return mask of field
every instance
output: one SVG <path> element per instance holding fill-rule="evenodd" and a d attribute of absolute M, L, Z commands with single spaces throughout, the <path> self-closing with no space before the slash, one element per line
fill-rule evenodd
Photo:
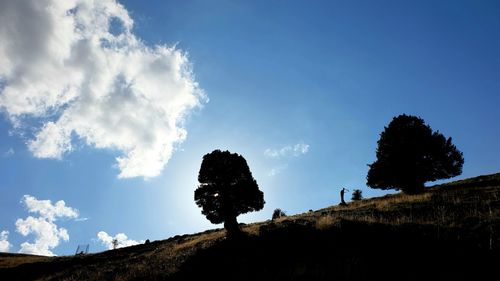
<path fill-rule="evenodd" d="M 333 206 L 323 209 L 253 224 L 242 225 L 243 236 L 227 240 L 224 229 L 216 229 L 197 234 L 177 236 L 164 240 L 100 253 L 76 256 L 44 257 L 15 254 L 0 254 L 0 280 L 195 280 L 201 278 L 209 280 L 417 280 L 480 280 L 497 275 L 496 268 L 500 262 L 500 173 L 430 187 L 423 193 L 414 195 L 398 194 L 352 202 L 345 206 Z"/>

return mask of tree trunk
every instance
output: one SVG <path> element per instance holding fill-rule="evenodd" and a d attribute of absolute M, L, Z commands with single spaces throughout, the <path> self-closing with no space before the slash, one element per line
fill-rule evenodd
<path fill-rule="evenodd" d="M 423 183 L 417 183 L 408 186 L 402 189 L 404 193 L 409 194 L 417 194 L 421 193 L 425 191 L 425 184 Z"/>
<path fill-rule="evenodd" d="M 235 236 L 239 234 L 240 234 L 240 229 L 235 215 L 231 217 L 226 217 L 225 221 L 224 222 L 224 228 L 226 229 L 228 237 L 229 236 Z"/>

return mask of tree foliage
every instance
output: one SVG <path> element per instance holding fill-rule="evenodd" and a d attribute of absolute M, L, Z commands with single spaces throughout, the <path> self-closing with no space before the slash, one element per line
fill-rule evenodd
<path fill-rule="evenodd" d="M 279 219 L 277 218 L 285 217 L 286 215 L 286 213 L 282 210 L 278 208 L 274 210 L 272 216 L 272 220 Z"/>
<path fill-rule="evenodd" d="M 363 199 L 362 192 L 360 189 L 354 189 L 352 193 L 351 201 L 352 200 L 353 201 L 358 201 Z"/>
<path fill-rule="evenodd" d="M 439 131 L 433 132 L 429 125 L 425 124 L 424 120 L 418 117 L 404 114 L 394 118 L 381 134 L 376 152 L 377 160 L 371 164 L 367 177 L 367 185 L 373 188 L 384 189 L 400 189 L 408 193 L 423 191 L 424 182 L 450 178 L 461 174 L 464 161 L 462 153 L 452 143 L 452 139 L 444 137 Z"/>
<path fill-rule="evenodd" d="M 214 151 L 205 155 L 202 162 L 198 177 L 199 185 L 195 192 L 195 201 L 198 206 L 202 208 L 202 212 L 207 218 L 211 222 L 215 224 L 223 223 L 229 234 L 235 233 L 239 231 L 236 216 L 249 212 L 261 210 L 265 203 L 263 196 L 263 192 L 259 190 L 256 180 L 254 179 L 246 161 L 241 155 L 227 151 L 214 150 Z"/>

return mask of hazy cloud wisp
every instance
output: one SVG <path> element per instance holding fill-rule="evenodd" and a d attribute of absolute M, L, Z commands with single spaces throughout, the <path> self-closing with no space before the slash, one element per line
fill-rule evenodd
<path fill-rule="evenodd" d="M 288 165 L 286 164 L 282 165 L 281 165 L 273 167 L 268 173 L 268 175 L 272 177 L 280 173 L 287 168 Z"/>
<path fill-rule="evenodd" d="M 285 170 L 288 166 L 287 162 L 289 157 L 298 157 L 308 153 L 309 149 L 309 145 L 301 142 L 294 145 L 287 145 L 283 147 L 279 148 L 268 148 L 264 150 L 264 155 L 268 158 L 274 159 L 275 161 L 282 163 L 275 166 L 268 171 L 268 176 L 273 177 Z"/>
<path fill-rule="evenodd" d="M 132 33 L 133 21 L 125 7 L 114 0 L 93 1 L 89 0 L 50 0 L 28 1 L 6 0 L 0 2 L 0 107 L 7 115 L 16 130 L 23 132 L 33 130 L 34 136 L 26 142 L 29 149 L 37 158 L 60 158 L 73 149 L 74 138 L 83 140 L 87 145 L 102 149 L 114 149 L 122 154 L 116 158 L 120 178 L 157 176 L 169 160 L 177 144 L 185 140 L 187 133 L 183 126 L 186 117 L 193 109 L 201 107 L 207 99 L 195 80 L 187 55 L 174 46 L 159 45 L 148 47 Z"/>
<path fill-rule="evenodd" d="M 13 148 L 9 148 L 8 150 L 3 153 L 3 157 L 6 158 L 13 156 L 15 154 L 15 150 Z"/>
<path fill-rule="evenodd" d="M 269 157 L 270 158 L 279 158 L 292 156 L 297 157 L 299 156 L 307 153 L 309 149 L 309 144 L 299 143 L 298 144 L 292 145 L 288 145 L 278 149 L 273 149 L 269 148 L 264 151 L 265 156 Z"/>

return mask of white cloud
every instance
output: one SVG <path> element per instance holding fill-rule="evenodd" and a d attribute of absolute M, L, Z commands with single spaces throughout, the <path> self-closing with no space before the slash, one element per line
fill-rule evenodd
<path fill-rule="evenodd" d="M 17 219 L 16 224 L 15 222 L 17 232 L 24 236 L 32 234 L 36 237 L 34 243 L 25 242 L 21 244 L 20 253 L 24 253 L 41 255 L 54 256 L 52 249 L 59 245 L 61 238 L 64 242 L 69 240 L 69 235 L 66 229 L 58 227 L 54 222 L 59 218 L 78 218 L 78 212 L 76 209 L 66 206 L 64 201 L 60 200 L 53 205 L 50 200 L 39 200 L 32 196 L 25 194 L 20 202 L 26 206 L 28 212 L 38 214 L 39 217 L 28 216 L 26 219 Z"/>
<path fill-rule="evenodd" d="M 119 233 L 113 237 L 103 231 L 101 231 L 97 233 L 98 240 L 109 249 L 113 249 L 114 246 L 112 241 L 116 239 L 117 243 L 117 248 L 121 248 L 135 245 L 140 244 L 145 242 L 143 240 L 139 241 L 132 240 L 127 237 L 124 233 Z"/>
<path fill-rule="evenodd" d="M 30 213 L 39 213 L 40 217 L 46 219 L 50 221 L 55 221 L 59 217 L 74 218 L 78 218 L 78 210 L 67 206 L 63 200 L 58 201 L 53 205 L 50 200 L 39 200 L 32 196 L 28 195 L 24 195 L 21 201 L 21 203 L 25 204 L 27 208 Z"/>
<path fill-rule="evenodd" d="M 10 249 L 11 245 L 8 240 L 9 231 L 1 231 L 0 234 L 0 252 L 8 252 Z"/>
<path fill-rule="evenodd" d="M 160 45 L 148 47 L 132 33 L 133 21 L 125 8 L 114 0 L 93 1 L 89 0 L 45 0 L 29 1 L 5 0 L 0 2 L 0 107 L 7 115 L 17 131 L 25 131 L 33 126 L 33 120 L 43 125 L 36 127 L 35 136 L 26 143 L 34 156 L 41 158 L 61 158 L 73 149 L 72 138 L 81 138 L 87 145 L 102 149 L 112 149 L 122 153 L 116 160 L 120 178 L 157 176 L 169 160 L 176 146 L 185 140 L 187 133 L 183 126 L 186 117 L 192 110 L 201 106 L 207 99 L 195 80 L 186 54 L 175 47 Z"/>
<path fill-rule="evenodd" d="M 21 248 L 19 252 L 22 253 L 34 254 L 41 255 L 52 256 L 55 254 L 50 250 L 59 245 L 61 239 L 65 241 L 69 241 L 69 236 L 67 230 L 63 228 L 58 228 L 55 223 L 44 218 L 35 218 L 30 216 L 25 219 L 18 219 L 16 222 L 16 228 L 19 233 L 24 236 L 31 234 L 35 234 L 35 242 L 33 243 L 25 242 L 21 244 Z"/>
<path fill-rule="evenodd" d="M 306 154 L 309 150 L 309 145 L 307 144 L 302 143 L 298 143 L 294 145 L 288 145 L 278 149 L 273 149 L 269 148 L 264 151 L 264 155 L 271 158 L 280 158 L 292 156 L 297 157 Z"/>

